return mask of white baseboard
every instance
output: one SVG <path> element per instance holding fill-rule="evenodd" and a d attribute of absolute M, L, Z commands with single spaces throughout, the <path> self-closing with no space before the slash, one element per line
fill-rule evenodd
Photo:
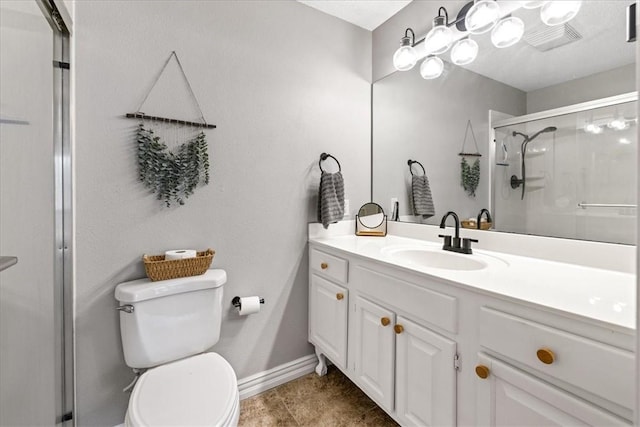
<path fill-rule="evenodd" d="M 315 354 L 311 354 L 268 370 L 261 372 L 242 379 L 238 380 L 238 384 L 240 400 L 245 399 L 305 375 L 313 372 L 317 363 L 317 358 Z"/>

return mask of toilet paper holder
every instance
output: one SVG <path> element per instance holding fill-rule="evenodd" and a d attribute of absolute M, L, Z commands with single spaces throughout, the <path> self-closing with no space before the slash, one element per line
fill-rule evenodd
<path fill-rule="evenodd" d="M 241 307 L 241 300 L 239 296 L 235 296 L 231 301 L 232 305 L 238 309 L 242 308 Z M 260 300 L 260 304 L 264 304 L 265 302 L 264 298 L 261 297 Z"/>

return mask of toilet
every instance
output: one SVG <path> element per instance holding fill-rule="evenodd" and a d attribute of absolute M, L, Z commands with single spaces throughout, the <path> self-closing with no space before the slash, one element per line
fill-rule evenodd
<path fill-rule="evenodd" d="M 115 297 L 120 303 L 120 327 L 125 361 L 128 367 L 145 370 L 136 382 L 131 393 L 124 426 L 236 426 L 239 418 L 239 394 L 236 376 L 230 364 L 217 353 L 207 352 L 219 339 L 222 315 L 223 286 L 227 280 L 226 271 L 218 269 L 212 269 L 199 276 L 151 282 L 148 278 L 118 284 L 115 291 Z"/>

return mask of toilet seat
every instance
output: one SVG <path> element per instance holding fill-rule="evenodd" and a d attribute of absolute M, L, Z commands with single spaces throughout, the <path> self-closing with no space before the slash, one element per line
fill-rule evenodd
<path fill-rule="evenodd" d="M 216 353 L 205 353 L 156 367 L 145 372 L 138 380 L 131 395 L 126 420 L 126 426 L 220 426 L 237 424 L 239 412 L 239 396 L 236 376 L 232 368 L 226 360 Z"/>

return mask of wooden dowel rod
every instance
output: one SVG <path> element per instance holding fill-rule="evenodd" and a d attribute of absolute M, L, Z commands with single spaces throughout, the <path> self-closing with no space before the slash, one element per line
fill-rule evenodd
<path fill-rule="evenodd" d="M 216 128 L 216 126 L 214 125 L 204 123 L 200 123 L 175 119 L 166 118 L 138 113 L 128 113 L 124 116 L 127 118 L 131 118 L 147 120 L 161 121 L 167 123 L 174 123 L 198 127 L 208 128 L 209 129 Z"/>

